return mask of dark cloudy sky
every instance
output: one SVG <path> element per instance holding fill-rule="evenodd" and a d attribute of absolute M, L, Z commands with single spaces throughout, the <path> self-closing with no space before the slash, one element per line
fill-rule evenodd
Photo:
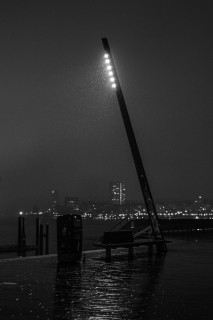
<path fill-rule="evenodd" d="M 137 178 L 115 94 L 108 83 L 103 64 L 101 37 L 108 37 L 145 167 L 155 199 L 192 199 L 201 193 L 213 200 L 213 151 L 212 147 L 213 125 L 212 113 L 213 101 L 213 18 L 211 1 L 143 1 L 139 0 L 47 1 L 22 1 L 2 0 L 0 4 L 0 111 L 0 173 L 1 177 L 0 192 L 0 212 L 11 212 L 29 208 L 36 204 L 43 208 L 50 203 L 50 192 L 53 187 L 59 190 L 62 201 L 65 195 L 77 196 L 81 199 L 103 200 L 107 198 L 108 182 L 116 180 L 126 182 L 128 199 L 140 199 L 141 195 Z"/>

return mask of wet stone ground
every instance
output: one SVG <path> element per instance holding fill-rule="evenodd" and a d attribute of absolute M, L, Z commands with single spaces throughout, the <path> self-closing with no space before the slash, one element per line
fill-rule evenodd
<path fill-rule="evenodd" d="M 136 253 L 134 260 L 128 261 L 127 254 L 121 251 L 117 251 L 112 258 L 112 262 L 106 263 L 104 257 L 105 252 L 88 253 L 84 262 L 68 266 L 57 264 L 56 256 L 17 259 L 5 260 L 0 260 L 0 320 L 9 319 L 80 319 L 84 320 L 105 319 L 145 319 L 146 310 L 147 306 L 152 298 L 155 286 L 158 280 L 164 261 L 164 257 L 154 256 L 148 259 L 146 255 L 142 252 Z"/>

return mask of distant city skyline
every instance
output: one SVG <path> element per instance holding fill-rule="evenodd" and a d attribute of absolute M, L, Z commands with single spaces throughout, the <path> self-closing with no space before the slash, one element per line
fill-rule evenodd
<path fill-rule="evenodd" d="M 66 196 L 63 203 L 56 202 L 53 196 L 53 201 L 49 208 L 40 209 L 36 206 L 30 211 L 23 210 L 18 213 L 19 216 L 30 216 L 28 217 L 36 216 L 56 219 L 59 215 L 75 214 L 73 215 L 80 214 L 83 219 L 105 220 L 132 219 L 148 219 L 148 213 L 144 202 L 140 201 L 126 201 L 121 203 L 120 198 L 122 195 L 122 188 L 120 188 L 120 183 L 111 184 L 112 189 L 111 192 L 112 199 L 104 202 L 88 201 L 80 200 L 76 197 Z M 213 202 L 206 199 L 199 195 L 197 198 L 192 201 L 156 201 L 155 204 L 158 217 L 164 219 L 213 219 Z"/>
<path fill-rule="evenodd" d="M 37 212 L 45 210 L 49 208 L 55 212 L 58 210 L 57 206 L 64 206 L 68 208 L 79 208 L 79 203 L 81 202 L 110 203 L 116 205 L 122 205 L 126 203 L 144 203 L 143 197 L 139 198 L 140 199 L 134 198 L 128 198 L 128 186 L 123 182 L 113 181 L 115 182 L 110 182 L 105 186 L 107 191 L 106 197 L 101 199 L 89 198 L 83 198 L 79 197 L 75 192 L 73 197 L 72 193 L 61 194 L 60 190 L 53 188 L 50 190 L 49 195 L 46 195 L 46 204 L 42 206 L 41 202 L 35 203 L 30 204 L 32 205 L 25 205 L 24 203 L 22 207 L 17 208 L 12 212 L 16 214 L 20 212 L 30 212 L 30 210 Z M 167 198 L 155 199 L 155 204 L 163 202 L 178 202 L 183 203 L 192 202 L 197 203 L 195 202 L 209 201 L 213 200 L 200 193 L 195 198 L 191 199 L 174 199 L 176 198 L 171 199 Z M 4 213 L 4 210 L 1 210 L 0 213 Z"/>
<path fill-rule="evenodd" d="M 121 206 L 125 205 L 141 203 L 145 206 L 144 199 L 129 199 L 127 196 L 128 192 L 126 193 L 127 189 L 124 182 L 114 182 L 108 182 L 108 194 L 106 198 L 101 200 L 80 198 L 78 196 L 68 195 L 61 195 L 59 190 L 52 188 L 51 193 L 48 204 L 46 206 L 42 206 L 38 203 L 30 206 L 23 206 L 17 210 L 16 209 L 16 214 L 28 212 L 35 213 L 48 211 L 50 213 L 56 213 L 56 215 L 60 212 L 64 214 L 71 212 L 73 213 L 79 211 L 80 204 L 85 203 L 90 203 L 103 204 L 115 206 Z M 161 205 L 159 207 L 159 203 L 169 203 L 174 206 L 176 202 L 182 205 L 187 205 L 192 204 L 197 207 L 200 203 L 209 202 L 213 204 L 213 200 L 209 199 L 204 195 L 199 194 L 193 199 L 155 199 L 155 204 L 158 212 Z"/>

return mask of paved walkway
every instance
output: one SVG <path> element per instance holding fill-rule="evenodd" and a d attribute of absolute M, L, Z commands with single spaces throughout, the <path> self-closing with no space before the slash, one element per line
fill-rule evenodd
<path fill-rule="evenodd" d="M 102 250 L 98 251 L 87 252 L 85 261 L 73 266 L 67 266 L 61 267 L 57 265 L 57 259 L 55 255 L 38 257 L 0 260 L 0 319 L 24 319 L 28 320 L 35 319 L 80 319 L 84 320 L 105 319 L 142 319 L 154 285 L 158 277 L 159 268 L 162 264 L 163 258 L 156 258 L 148 259 L 140 253 L 136 254 L 136 258 L 132 261 L 128 261 L 127 254 L 123 254 L 123 251 L 116 252 L 111 263 L 105 263 L 105 251 Z M 158 266 L 156 274 L 156 263 Z"/>

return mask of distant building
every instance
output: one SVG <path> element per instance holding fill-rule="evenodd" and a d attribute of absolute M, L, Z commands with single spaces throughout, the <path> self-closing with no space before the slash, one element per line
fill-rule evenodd
<path fill-rule="evenodd" d="M 125 203 L 126 197 L 126 189 L 125 185 L 121 182 L 112 182 L 114 183 L 110 183 L 110 202 L 113 204 L 120 205 Z"/>
<path fill-rule="evenodd" d="M 56 213 L 57 211 L 57 207 L 59 204 L 59 192 L 57 190 L 53 189 L 51 191 L 52 201 L 51 208 L 53 213 Z"/>
<path fill-rule="evenodd" d="M 75 211 L 79 211 L 79 201 L 78 197 L 74 197 L 66 196 L 64 200 L 64 204 L 65 208 L 70 209 L 71 212 Z"/>

